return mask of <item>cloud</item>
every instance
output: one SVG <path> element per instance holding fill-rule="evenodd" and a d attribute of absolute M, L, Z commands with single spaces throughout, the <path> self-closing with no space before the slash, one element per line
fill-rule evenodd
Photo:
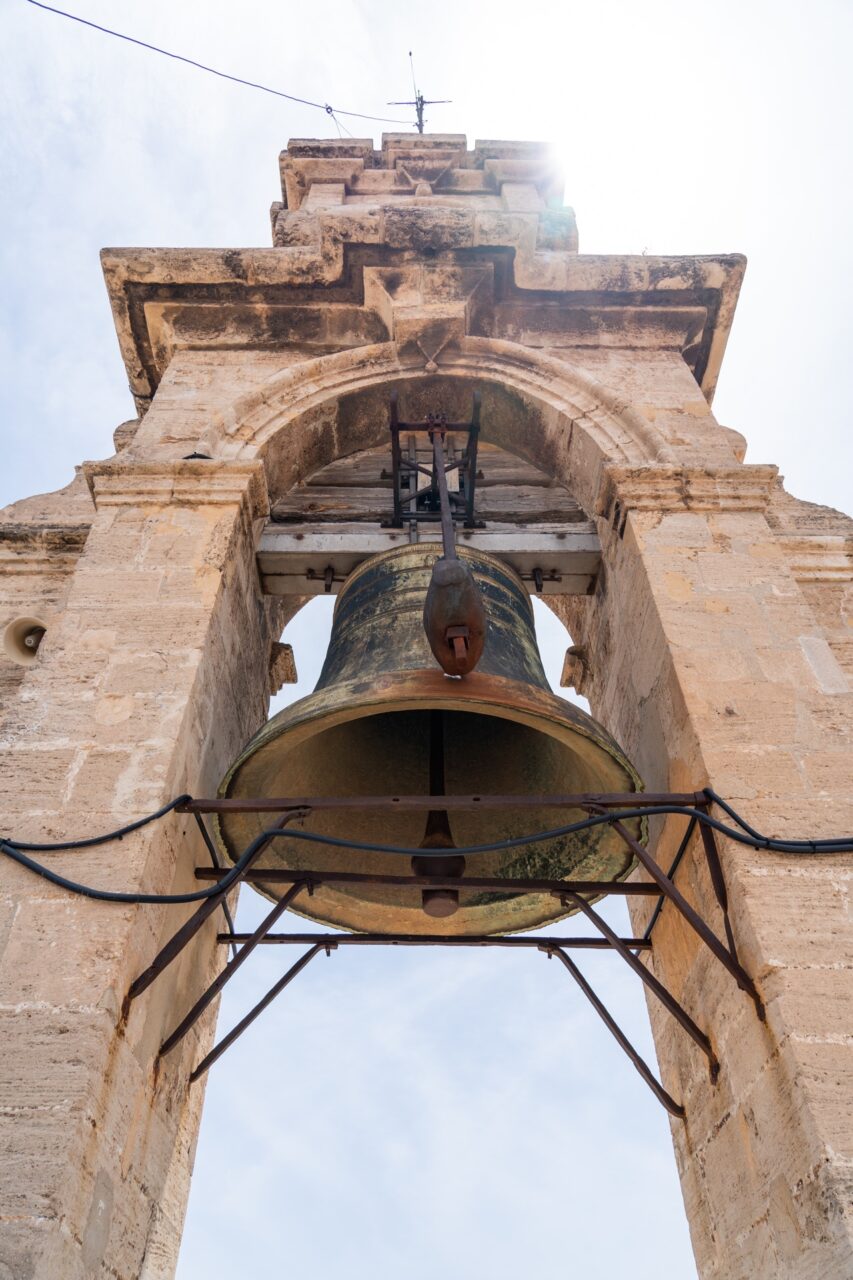
<path fill-rule="evenodd" d="M 212 1071 L 179 1280 L 229 1271 L 266 1274 L 272 1258 L 285 1270 L 329 1280 L 343 1268 L 356 1277 L 403 1273 L 416 1280 L 484 1274 L 502 1280 L 556 1265 L 577 1265 L 585 1276 L 610 1276 L 622 1265 L 643 1279 L 689 1272 L 686 1228 L 671 1221 L 678 1190 L 665 1119 L 592 1012 L 583 1007 L 567 975 L 537 953 L 350 951 L 317 960 Z M 635 984 L 614 970 L 616 957 L 585 957 L 581 962 L 642 1050 L 651 1052 L 642 999 Z M 223 1029 L 268 987 L 288 963 L 277 948 L 267 948 L 238 991 L 233 983 L 220 1016 Z M 660 1230 L 660 1248 L 645 1260 L 635 1244 Z M 229 1230 L 210 1239 L 211 1224 L 231 1213 Z M 617 1204 L 624 1239 L 608 1227 Z"/>
<path fill-rule="evenodd" d="M 560 6 L 532 0 L 524 8 L 440 2 L 421 9 L 372 0 L 280 6 L 249 0 L 235 7 L 168 0 L 121 6 L 86 0 L 84 15 L 223 68 L 337 105 L 384 114 L 386 100 L 409 97 L 408 48 L 427 96 L 454 98 L 453 106 L 430 109 L 430 126 L 480 137 L 546 137 L 562 153 L 585 252 L 748 252 L 751 261 L 716 400 L 718 418 L 750 438 L 750 461 L 778 461 L 797 495 L 836 505 L 849 504 L 851 388 L 847 377 L 847 294 L 851 279 L 850 80 L 846 63 L 853 9 L 823 0 L 808 7 L 728 0 L 702 10 L 667 1 Z M 179 1279 L 234 1275 L 350 1276 L 506 1280 L 542 1270 L 596 1277 L 689 1275 L 691 1262 L 666 1118 L 562 971 L 537 955 L 358 953 L 318 959 L 211 1072 Z M 2 10 L 10 50 L 2 83 L 0 268 L 4 283 L 1 502 L 64 485 L 81 459 L 110 454 L 112 429 L 133 412 L 96 255 L 103 244 L 267 245 L 269 202 L 278 197 L 276 155 L 288 137 L 328 134 L 328 117 L 217 81 L 17 3 Z M 653 1060 L 642 995 L 613 956 L 583 956 L 582 963 L 643 1053 Z M 219 1024 L 223 1031 L 274 981 L 287 961 L 280 948 L 265 948 L 227 991 Z M 306 687 L 313 685 L 309 650 L 319 651 L 319 604 L 300 619 Z M 262 909 L 247 892 L 239 909 L 244 925 Z M 346 121 L 357 134 L 383 126 Z"/>

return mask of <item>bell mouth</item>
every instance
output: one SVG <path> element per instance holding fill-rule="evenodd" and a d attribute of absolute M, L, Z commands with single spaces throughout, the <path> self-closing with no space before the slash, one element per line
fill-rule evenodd
<path fill-rule="evenodd" d="M 443 712 L 445 795 L 543 795 L 640 791 L 641 780 L 614 740 L 589 715 L 544 688 L 477 670 L 461 680 L 450 679 L 436 669 L 409 669 L 367 679 L 343 681 L 316 691 L 269 721 L 230 769 L 218 791 L 221 797 L 382 796 L 429 794 L 429 718 L 436 711 Z M 439 920 L 424 910 L 421 888 L 377 885 L 323 885 L 297 899 L 291 910 L 324 924 L 353 931 L 461 936 L 524 931 L 571 915 L 551 894 L 465 890 L 465 875 L 483 878 L 619 881 L 632 871 L 635 859 L 619 835 L 605 824 L 574 835 L 466 857 L 454 911 Z M 420 848 L 428 812 L 394 811 L 392 800 L 387 810 L 317 810 L 287 828 L 363 842 Z M 410 875 L 411 860 L 401 855 L 347 849 L 285 837 L 275 840 L 254 865 L 258 872 L 266 868 Z M 484 844 L 563 826 L 588 816 L 583 811 L 542 807 L 449 812 L 449 822 L 456 847 Z M 215 815 L 219 845 L 233 862 L 274 820 L 274 814 L 231 813 Z M 260 879 L 253 885 L 274 900 L 288 887 Z M 645 839 L 645 824 L 639 819 L 624 822 L 633 836 Z"/>

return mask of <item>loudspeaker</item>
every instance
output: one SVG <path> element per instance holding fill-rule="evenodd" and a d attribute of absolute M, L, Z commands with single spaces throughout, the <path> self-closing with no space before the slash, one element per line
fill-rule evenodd
<path fill-rule="evenodd" d="M 22 616 L 12 620 L 5 629 L 3 635 L 3 648 L 7 656 L 18 665 L 29 666 L 35 661 L 38 649 L 46 630 L 46 624 L 39 618 L 32 616 Z"/>

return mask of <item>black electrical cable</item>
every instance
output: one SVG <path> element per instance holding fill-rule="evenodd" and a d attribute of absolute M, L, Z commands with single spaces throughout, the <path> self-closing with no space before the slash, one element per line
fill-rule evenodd
<path fill-rule="evenodd" d="M 41 9 L 69 19 L 103 33 L 120 39 L 145 49 L 184 63 L 198 69 L 246 87 L 250 87 L 293 102 L 323 111 L 330 116 L 341 115 L 383 123 L 403 124 L 411 126 L 412 121 L 393 118 L 378 117 L 362 113 L 334 108 L 327 103 L 314 102 L 279 90 L 226 73 L 179 54 L 164 49 L 131 36 L 116 31 L 79 16 L 43 3 L 39 0 L 27 0 L 27 2 Z"/>
<path fill-rule="evenodd" d="M 295 839 L 352 850 L 385 853 L 409 857 L 441 857 L 446 851 L 369 843 L 315 833 L 278 828 L 261 832 L 220 881 L 206 889 L 184 894 L 137 894 L 95 889 L 62 876 L 30 858 L 22 851 L 26 848 L 61 850 L 83 847 L 118 838 L 169 811 L 188 797 L 180 797 L 157 813 L 119 830 L 100 837 L 46 846 L 34 846 L 0 839 L 0 852 L 44 879 L 71 892 L 97 900 L 135 904 L 176 904 L 200 901 L 228 889 L 251 861 L 262 842 L 280 838 Z M 853 837 L 822 841 L 781 841 L 729 827 L 702 810 L 680 805 L 660 805 L 655 807 L 644 806 L 592 815 L 582 820 L 556 828 L 480 845 L 461 847 L 454 851 L 461 856 L 507 850 L 569 835 L 617 820 L 628 820 L 659 815 L 678 815 L 694 818 L 736 842 L 754 848 L 783 853 L 820 853 L 853 852 Z M 740 826 L 745 825 L 738 815 L 733 814 Z M 306 872 L 306 880 L 310 880 L 310 872 Z"/>
<path fill-rule="evenodd" d="M 724 811 L 744 831 L 764 846 L 766 839 L 740 816 L 732 806 L 716 793 L 713 789 L 708 787 L 703 789 L 703 794 Z M 841 852 L 848 847 L 850 842 L 849 838 L 836 838 L 817 840 L 797 840 L 787 841 L 788 851 L 792 851 L 796 848 L 812 851 L 817 847 L 843 846 Z"/>
<path fill-rule="evenodd" d="M 783 853 L 822 852 L 853 852 L 853 836 L 829 841 L 804 841 L 790 842 L 764 837 L 757 833 L 753 836 L 728 826 L 700 810 L 682 805 L 655 805 L 622 810 L 613 810 L 564 826 L 486 844 L 453 848 L 454 855 L 464 856 L 505 850 L 566 836 L 617 820 L 626 820 L 663 815 L 679 815 L 696 819 L 734 841 L 753 848 Z M 361 842 L 309 832 L 280 829 L 266 832 L 267 837 L 298 839 L 358 851 L 398 854 L 403 856 L 436 857 L 446 856 L 446 850 L 414 848 Z"/>
<path fill-rule="evenodd" d="M 265 832 L 256 838 L 221 880 L 205 889 L 183 894 L 144 894 L 102 890 L 81 884 L 62 876 L 30 858 L 13 843 L 7 840 L 0 839 L 0 851 L 14 861 L 50 883 L 74 893 L 94 900 L 121 903 L 133 905 L 158 904 L 170 905 L 198 902 L 228 890 L 252 859 L 258 847 L 269 838 L 270 832 Z"/>
<path fill-rule="evenodd" d="M 13 840 L 5 841 L 20 850 L 50 852 L 94 847 L 115 840 L 121 840 L 124 836 L 133 832 L 164 816 L 179 806 L 191 801 L 192 797 L 184 793 L 152 813 L 115 830 L 101 835 L 69 841 L 46 843 L 32 843 Z"/>

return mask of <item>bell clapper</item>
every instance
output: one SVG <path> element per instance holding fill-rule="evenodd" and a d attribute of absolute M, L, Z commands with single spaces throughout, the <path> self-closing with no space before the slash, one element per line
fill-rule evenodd
<path fill-rule="evenodd" d="M 430 432 L 434 452 L 433 479 L 440 499 L 443 556 L 434 563 L 424 609 L 424 627 L 431 650 L 445 673 L 452 676 L 464 676 L 475 668 L 481 657 L 485 641 L 486 615 L 482 597 L 469 567 L 457 558 L 453 521 L 448 492 L 443 440 L 446 423 L 438 418 Z"/>
<path fill-rule="evenodd" d="M 445 794 L 444 723 L 442 710 L 434 709 L 430 711 L 429 740 L 429 795 L 440 796 Z M 462 877 L 465 869 L 465 857 L 449 853 L 445 858 L 433 854 L 423 857 L 413 856 L 411 869 L 415 875 L 432 875 L 450 878 Z M 419 847 L 428 850 L 443 849 L 452 850 L 456 848 L 446 809 L 435 809 L 428 812 L 424 835 Z M 443 888 L 422 890 L 422 902 L 424 913 L 435 918 L 447 918 L 459 909 L 459 891 Z"/>

